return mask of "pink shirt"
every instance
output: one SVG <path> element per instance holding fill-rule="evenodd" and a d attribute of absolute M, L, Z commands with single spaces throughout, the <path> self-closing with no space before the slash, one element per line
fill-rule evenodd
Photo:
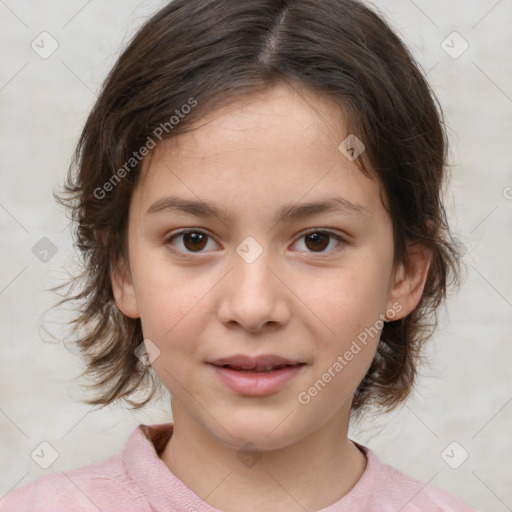
<path fill-rule="evenodd" d="M 131 434 L 122 451 L 103 460 L 80 468 L 47 475 L 35 481 L 12 491 L 0 501 L 0 512 L 115 512 L 198 512 L 219 510 L 207 504 L 172 473 L 159 457 L 172 434 L 173 423 L 149 425 L 139 425 Z M 473 508 L 444 491 L 408 476 L 391 466 L 381 463 L 372 451 L 359 445 L 367 459 L 367 466 L 361 478 L 349 493 L 335 503 L 322 509 L 321 512 L 436 512 L 476 512 Z"/>

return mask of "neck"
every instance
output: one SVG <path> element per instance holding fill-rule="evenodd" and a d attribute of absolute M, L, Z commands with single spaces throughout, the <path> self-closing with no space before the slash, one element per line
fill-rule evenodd
<path fill-rule="evenodd" d="M 264 510 L 269 511 L 285 510 L 290 511 L 319 510 L 336 502 L 351 490 L 363 474 L 366 464 L 366 459 L 356 446 L 347 438 L 348 420 L 343 421 L 336 417 L 330 420 L 319 429 L 292 445 L 269 451 L 242 454 L 237 450 L 225 445 L 178 407 L 173 407 L 174 432 L 161 455 L 161 459 L 175 476 L 183 482 L 197 495 L 212 506 L 227 512 L 243 510 L 248 512 Z"/>

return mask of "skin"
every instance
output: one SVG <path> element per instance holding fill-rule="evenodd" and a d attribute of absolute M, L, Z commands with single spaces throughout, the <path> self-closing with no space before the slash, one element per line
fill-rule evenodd
<path fill-rule="evenodd" d="M 112 285 L 117 305 L 126 316 L 141 319 L 145 339 L 150 339 L 161 352 L 151 366 L 170 393 L 175 432 L 160 457 L 170 470 L 200 497 L 213 506 L 228 511 L 318 510 L 339 500 L 351 490 L 365 470 L 365 456 L 347 436 L 352 396 L 374 357 L 379 335 L 370 338 L 366 346 L 306 405 L 297 400 L 298 393 L 308 390 L 367 327 L 376 326 L 381 315 L 394 308 L 396 321 L 412 311 L 421 298 L 431 255 L 427 249 L 418 245 L 410 246 L 407 266 L 394 266 L 391 218 L 382 203 L 378 181 L 367 177 L 337 149 L 347 135 L 342 110 L 325 98 L 281 84 L 263 93 L 251 95 L 207 115 L 194 131 L 163 141 L 145 163 L 130 205 L 128 231 L 129 262 L 118 261 L 112 272 Z M 225 386 L 206 362 L 217 358 L 240 353 L 252 355 L 275 354 L 307 363 L 293 379 L 277 392 L 263 397 L 243 397 Z M 325 199 L 337 195 L 366 207 L 368 216 L 356 216 L 340 210 L 275 224 L 274 215 L 285 204 Z M 201 199 L 229 209 L 229 219 L 205 218 L 172 210 L 146 216 L 146 211 L 155 201 L 172 194 L 189 199 Z M 264 251 L 256 260 L 248 264 L 235 250 L 248 235 L 254 238 Z M 183 228 L 195 228 L 210 235 L 198 250 L 182 235 L 169 242 L 168 238 Z M 301 232 L 311 228 L 334 230 L 344 241 L 325 235 L 320 251 Z M 247 441 L 257 447 L 259 458 L 250 468 L 236 456 Z"/>

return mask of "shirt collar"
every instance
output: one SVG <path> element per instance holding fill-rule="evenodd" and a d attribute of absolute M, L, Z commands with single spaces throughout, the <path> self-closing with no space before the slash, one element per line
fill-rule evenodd
<path fill-rule="evenodd" d="M 141 424 L 132 432 L 123 449 L 122 454 L 123 463 L 129 476 L 139 487 L 153 508 L 156 512 L 183 511 L 206 512 L 220 512 L 199 497 L 176 476 L 169 469 L 159 457 L 173 433 L 174 426 L 172 422 L 163 424 L 145 425 Z M 367 461 L 366 469 L 360 479 L 348 494 L 335 503 L 319 511 L 339 512 L 351 510 L 363 510 L 365 504 L 369 501 L 374 484 L 376 472 L 379 461 L 373 452 L 366 447 L 355 443 L 365 456 Z"/>
<path fill-rule="evenodd" d="M 132 432 L 125 445 L 122 452 L 123 463 L 130 478 L 138 485 L 150 504 L 157 512 L 184 511 L 211 512 L 217 510 L 202 500 L 179 479 L 172 473 L 159 457 L 173 433 L 174 423 L 164 423 L 152 425 L 140 425 Z"/>

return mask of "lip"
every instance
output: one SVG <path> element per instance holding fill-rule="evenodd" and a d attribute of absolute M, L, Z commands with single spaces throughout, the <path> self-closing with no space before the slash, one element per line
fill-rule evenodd
<path fill-rule="evenodd" d="M 233 391 L 244 396 L 251 396 L 256 397 L 269 395 L 277 392 L 301 372 L 306 363 L 288 359 L 275 355 L 263 355 L 252 357 L 241 355 L 236 355 L 219 359 L 208 363 L 215 373 L 224 384 Z M 251 371 L 257 368 L 263 368 L 271 366 L 279 366 L 282 365 L 288 365 L 281 368 L 265 371 Z M 237 369 L 223 366 L 228 365 L 239 368 Z"/>
<path fill-rule="evenodd" d="M 235 355 L 229 356 L 211 361 L 208 363 L 218 366 L 222 366 L 227 365 L 235 367 L 239 367 L 246 370 L 250 370 L 259 367 L 263 367 L 283 365 L 290 365 L 303 364 L 303 361 L 291 360 L 277 355 L 269 354 L 265 354 L 252 357 L 242 354 L 237 354 Z"/>
<path fill-rule="evenodd" d="M 222 382 L 233 391 L 242 395 L 256 397 L 269 395 L 278 392 L 287 383 L 295 377 L 302 371 L 304 364 L 299 364 L 292 366 L 288 366 L 275 370 L 261 372 L 257 372 L 249 370 L 237 370 L 209 364 Z"/>

